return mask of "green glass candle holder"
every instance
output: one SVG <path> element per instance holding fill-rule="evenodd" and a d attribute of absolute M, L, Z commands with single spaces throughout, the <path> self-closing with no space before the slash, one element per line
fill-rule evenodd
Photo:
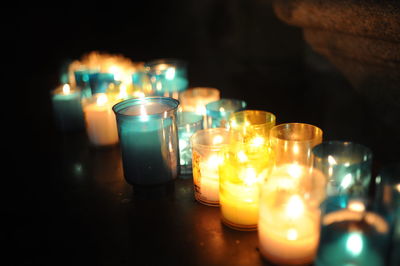
<path fill-rule="evenodd" d="M 210 128 L 229 128 L 228 122 L 229 118 L 233 113 L 241 111 L 246 109 L 247 104 L 245 101 L 234 99 L 223 99 L 209 103 L 206 105 L 207 127 Z"/>
<path fill-rule="evenodd" d="M 173 180 L 177 177 L 179 170 L 179 159 L 178 134 L 176 116 L 179 101 L 168 97 L 145 97 L 147 98 L 130 99 L 120 102 L 113 106 L 113 110 L 116 116 L 119 137 L 122 155 L 124 174 L 126 180 L 130 185 L 147 186 L 165 184 Z"/>

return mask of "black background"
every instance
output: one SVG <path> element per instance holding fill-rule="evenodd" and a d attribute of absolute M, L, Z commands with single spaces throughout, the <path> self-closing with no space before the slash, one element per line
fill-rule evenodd
<path fill-rule="evenodd" d="M 181 0 L 159 2 L 149 1 L 144 4 L 133 2 L 131 6 L 115 6 L 111 3 L 105 9 L 89 8 L 32 9 L 28 10 L 12 9 L 2 9 L 3 70 L 3 91 L 12 93 L 3 99 L 3 114 L 5 121 L 2 128 L 6 135 L 4 150 L 7 158 L 3 172 L 3 216 L 6 222 L 4 234 L 9 242 L 7 252 L 14 264 L 38 264 L 43 257 L 54 258 L 54 265 L 62 262 L 64 257 L 68 257 L 68 252 L 56 251 L 58 246 L 62 249 L 79 241 L 79 232 L 61 245 L 56 235 L 71 225 L 61 220 L 65 207 L 63 183 L 55 173 L 60 164 L 59 143 L 64 143 L 66 136 L 55 129 L 52 118 L 50 91 L 60 84 L 59 76 L 61 67 L 69 60 L 79 59 L 83 54 L 94 50 L 111 53 L 121 54 L 135 61 L 146 61 L 159 58 L 179 58 L 188 61 L 190 87 L 199 86 L 215 87 L 221 90 L 221 97 L 245 99 L 249 109 L 267 110 L 276 114 L 278 123 L 299 122 L 314 124 L 324 130 L 324 140 L 346 140 L 358 142 L 371 148 L 374 153 L 374 170 L 390 161 L 398 160 L 396 156 L 388 155 L 387 150 L 396 149 L 390 146 L 390 138 L 399 138 L 385 131 L 371 105 L 359 95 L 331 64 L 311 50 L 302 38 L 301 29 L 288 26 L 276 18 L 269 1 L 196 1 Z M 49 220 L 57 222 L 48 227 Z M 76 261 L 67 264 L 75 265 L 80 263 Z M 72 232 L 76 227 L 66 232 Z"/>

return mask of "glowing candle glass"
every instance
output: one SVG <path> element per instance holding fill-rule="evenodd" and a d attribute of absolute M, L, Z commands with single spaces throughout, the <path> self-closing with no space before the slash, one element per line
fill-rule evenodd
<path fill-rule="evenodd" d="M 234 99 L 222 99 L 217 101 L 211 102 L 206 105 L 206 112 L 207 128 L 229 128 L 228 120 L 231 114 L 241 111 L 245 109 L 247 105 L 245 101 Z"/>
<path fill-rule="evenodd" d="M 194 112 L 201 115 L 206 115 L 206 104 L 220 99 L 220 91 L 215 88 L 200 87 L 197 87 L 186 90 L 181 93 L 179 98 L 181 105 L 182 110 L 185 111 Z"/>
<path fill-rule="evenodd" d="M 270 174 L 262 186 L 258 227 L 258 234 L 261 254 L 268 260 L 278 264 L 291 265 L 307 264 L 312 262 L 316 253 L 319 236 L 319 222 L 320 217 L 319 204 L 324 199 L 325 185 L 324 176 L 317 171 L 313 171 L 311 148 L 322 141 L 322 130 L 312 125 L 297 123 L 276 125 L 270 132 L 270 142 L 274 157 L 274 165 Z"/>
<path fill-rule="evenodd" d="M 228 129 L 217 128 L 215 129 L 206 129 L 198 131 L 191 137 L 191 141 L 193 157 L 193 180 L 196 200 L 204 204 L 212 206 L 218 206 L 219 202 L 219 167 L 223 160 L 223 150 L 227 145 L 229 140 L 228 135 Z"/>
<path fill-rule="evenodd" d="M 314 148 L 312 152 L 314 155 L 314 167 L 320 170 L 326 177 L 328 181 L 327 188 L 327 196 L 334 196 L 342 194 L 361 195 L 368 195 L 371 177 L 372 153 L 369 148 L 362 145 L 350 142 L 334 141 L 328 141 L 322 143 Z"/>
<path fill-rule="evenodd" d="M 188 85 L 186 63 L 183 61 L 175 59 L 161 59 L 157 60 L 151 61 L 145 64 L 146 71 L 150 81 L 154 95 L 167 97 L 171 97 L 175 99 L 179 99 L 179 93 L 187 89 Z"/>
<path fill-rule="evenodd" d="M 179 103 L 177 100 L 166 97 L 146 97 L 137 99 L 129 99 L 114 105 L 113 110 L 116 114 L 118 130 L 122 155 L 124 174 L 126 180 L 129 184 L 141 186 L 155 185 L 168 183 L 177 177 L 179 169 L 179 160 L 178 137 L 176 118 L 176 114 Z"/>
<path fill-rule="evenodd" d="M 192 151 L 190 141 L 190 137 L 195 133 L 203 128 L 203 116 L 197 114 L 192 112 L 178 112 L 177 120 L 178 126 L 179 145 L 180 159 L 180 173 L 184 175 L 192 174 Z"/>
<path fill-rule="evenodd" d="M 90 98 L 86 98 L 82 100 L 82 105 L 86 123 L 86 129 L 89 140 L 94 146 L 102 146 L 113 145 L 118 143 L 118 136 L 116 120 L 112 108 L 115 102 L 108 97 L 105 93 L 98 93 Z"/>
<path fill-rule="evenodd" d="M 70 84 L 64 84 L 51 92 L 52 96 L 52 100 L 53 112 L 54 117 L 57 128 L 62 131 L 75 131 L 84 129 L 84 123 L 81 102 L 81 94 L 80 90 L 76 89 L 71 89 Z"/>
<path fill-rule="evenodd" d="M 115 83 L 114 78 L 114 74 L 110 73 L 95 72 L 90 74 L 89 75 L 89 81 L 92 95 L 98 93 L 104 93 L 106 92 L 108 87 L 111 83 Z"/>
<path fill-rule="evenodd" d="M 87 69 L 79 69 L 74 72 L 74 74 L 75 82 L 77 87 L 80 88 L 82 94 L 82 98 L 90 97 L 91 95 L 91 90 L 89 80 L 89 76 L 92 71 L 91 71 Z"/>
<path fill-rule="evenodd" d="M 387 264 L 390 266 L 395 266 L 400 265 L 400 163 L 394 164 L 386 165 L 375 179 L 376 189 L 376 195 L 375 202 L 380 210 L 383 210 L 381 215 L 385 215 L 389 220 L 393 222 L 394 227 L 392 231 L 392 237 L 389 254 L 389 258 Z"/>

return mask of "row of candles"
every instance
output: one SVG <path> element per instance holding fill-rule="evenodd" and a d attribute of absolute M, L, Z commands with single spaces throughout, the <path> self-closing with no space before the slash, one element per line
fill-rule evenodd
<path fill-rule="evenodd" d="M 64 85 L 53 92 L 53 104 L 57 123 L 64 130 L 73 129 L 83 118 L 90 142 L 96 146 L 114 145 L 120 142 L 125 180 L 133 186 L 157 185 L 171 182 L 181 174 L 193 176 L 194 196 L 197 201 L 206 205 L 220 207 L 222 222 L 233 229 L 242 230 L 258 230 L 260 252 L 268 260 L 278 264 L 293 265 L 312 263 L 319 265 L 399 265 L 400 243 L 400 167 L 396 165 L 386 169 L 371 182 L 372 152 L 366 147 L 356 143 L 336 141 L 322 141 L 324 132 L 318 127 L 302 123 L 289 123 L 276 125 L 276 116 L 269 112 L 257 110 L 246 110 L 246 101 L 220 98 L 220 91 L 214 88 L 187 88 L 186 69 L 175 61 L 158 60 L 145 64 L 143 70 L 132 73 L 131 84 L 111 82 L 100 91 L 96 91 L 96 82 L 81 82 L 82 70 L 74 71 L 76 84 Z M 376 186 L 376 194 L 371 199 L 369 192 L 371 185 Z M 88 76 L 86 80 L 100 78 L 98 74 Z M 129 94 L 126 88 L 132 86 Z"/>

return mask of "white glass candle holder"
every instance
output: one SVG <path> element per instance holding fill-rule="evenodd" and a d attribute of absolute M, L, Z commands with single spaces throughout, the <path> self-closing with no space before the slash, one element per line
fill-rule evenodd
<path fill-rule="evenodd" d="M 196 200 L 206 205 L 215 206 L 219 206 L 219 167 L 223 161 L 223 152 L 229 140 L 228 135 L 229 131 L 227 129 L 217 128 L 215 129 L 206 129 L 196 132 L 191 138 L 193 157 L 192 161 L 193 169 L 193 180 Z"/>

